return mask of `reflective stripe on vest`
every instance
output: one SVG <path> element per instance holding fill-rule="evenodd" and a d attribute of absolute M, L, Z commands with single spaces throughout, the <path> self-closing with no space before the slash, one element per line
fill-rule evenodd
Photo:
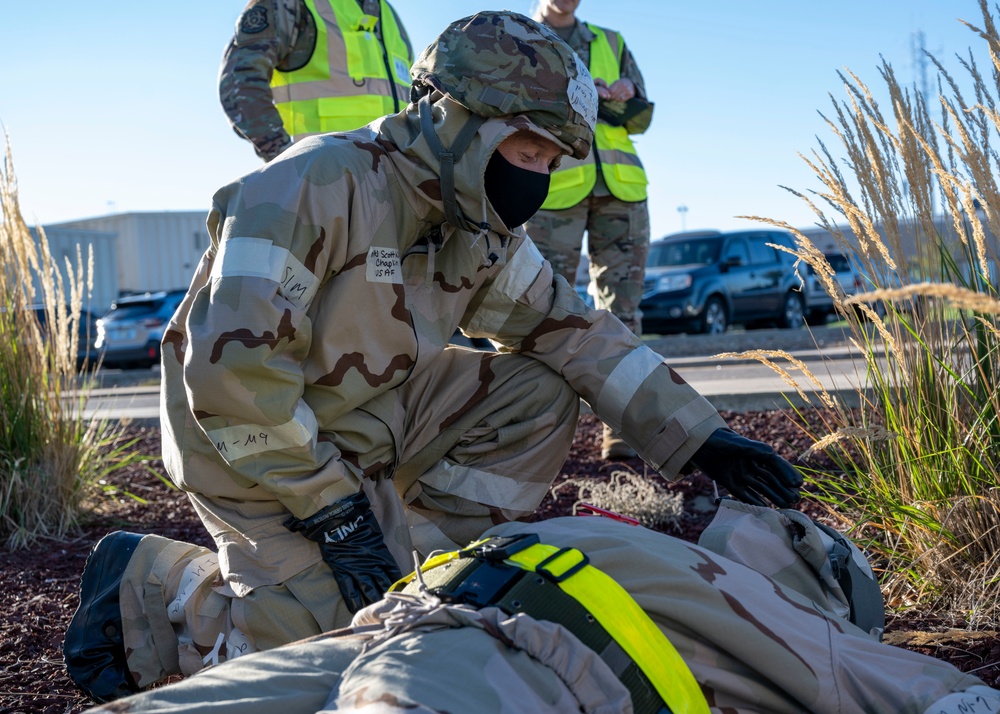
<path fill-rule="evenodd" d="M 315 20 L 317 35 L 316 44 L 309 62 L 301 68 L 290 72 L 274 71 L 271 82 L 274 102 L 287 132 L 296 140 L 312 134 L 356 129 L 379 117 L 400 111 L 409 101 L 409 70 L 412 59 L 393 12 L 384 0 L 380 0 L 381 28 L 385 53 L 373 29 L 379 19 L 363 13 L 356 0 L 303 0 Z"/>
<path fill-rule="evenodd" d="M 603 177 L 612 195 L 623 201 L 635 202 L 647 199 L 647 178 L 632 141 L 625 127 L 617 127 L 598 121 L 595 131 L 594 146 L 586 161 L 557 171 L 551 175 L 549 193 L 541 209 L 558 210 L 572 207 L 587 197 L 595 186 L 598 166 L 593 154 L 597 153 Z M 620 78 L 620 64 L 624 45 L 618 33 L 588 24 L 586 25 L 596 36 L 590 45 L 590 71 L 592 76 L 601 78 L 610 86 Z M 612 48 L 609 36 L 614 36 L 617 54 Z"/>
<path fill-rule="evenodd" d="M 474 543 L 464 550 L 440 554 L 429 558 L 419 569 L 424 572 L 475 553 L 478 547 L 484 546 L 488 549 L 492 542 L 522 542 L 529 545 L 517 545 L 502 554 L 502 563 L 542 575 L 589 612 L 647 677 L 672 714 L 708 714 L 709 707 L 699 685 L 683 659 L 661 630 L 617 581 L 589 563 L 587 556 L 579 550 L 538 543 L 535 534 L 522 534 L 508 538 L 489 539 Z M 390 591 L 397 591 L 416 577 L 412 572 L 391 587 Z"/>

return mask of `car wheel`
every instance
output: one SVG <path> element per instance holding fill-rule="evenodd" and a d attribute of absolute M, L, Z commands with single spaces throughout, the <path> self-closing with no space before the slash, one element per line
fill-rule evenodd
<path fill-rule="evenodd" d="M 795 292 L 788 292 L 785 298 L 782 312 L 779 318 L 779 325 L 784 328 L 794 329 L 802 326 L 804 322 L 804 306 L 802 296 Z"/>
<path fill-rule="evenodd" d="M 729 325 L 728 314 L 724 303 L 718 297 L 708 298 L 706 302 L 700 327 L 700 332 L 706 334 L 721 334 L 725 333 Z"/>

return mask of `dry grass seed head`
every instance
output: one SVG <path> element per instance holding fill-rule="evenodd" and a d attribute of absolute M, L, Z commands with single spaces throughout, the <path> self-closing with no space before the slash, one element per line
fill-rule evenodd
<path fill-rule="evenodd" d="M 985 294 L 949 283 L 921 283 L 888 289 L 881 289 L 847 298 L 846 304 L 861 304 L 872 301 L 905 302 L 917 296 L 939 298 L 945 300 L 954 307 L 981 313 L 1000 314 L 1000 301 Z"/>
<path fill-rule="evenodd" d="M 841 442 L 849 440 L 857 441 L 861 440 L 870 441 L 886 441 L 892 438 L 898 438 L 899 435 L 888 432 L 883 426 L 868 426 L 866 427 L 842 427 L 818 440 L 799 456 L 800 460 L 806 460 L 818 452 L 822 452 Z"/>
<path fill-rule="evenodd" d="M 787 370 L 772 361 L 772 358 L 781 358 L 786 360 L 802 373 L 811 384 L 817 388 L 816 392 L 821 400 L 828 408 L 835 409 L 837 405 L 832 396 L 827 392 L 822 383 L 808 368 L 803 362 L 789 353 L 781 350 L 761 350 L 757 349 L 738 353 L 730 352 L 712 355 L 711 359 L 753 359 L 768 367 L 778 374 L 782 381 L 792 387 L 807 404 L 813 404 L 803 389 Z"/>

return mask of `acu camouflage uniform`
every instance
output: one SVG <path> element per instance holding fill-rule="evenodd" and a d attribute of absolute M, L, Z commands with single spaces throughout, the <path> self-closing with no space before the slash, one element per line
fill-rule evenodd
<path fill-rule="evenodd" d="M 317 32 L 312 15 L 301 0 L 250 0 L 237 22 L 235 34 L 225 52 L 219 76 L 219 95 L 222 106 L 235 132 L 252 143 L 258 156 L 268 162 L 293 143 L 287 131 L 275 106 L 270 81 L 275 69 L 286 71 L 303 66 L 308 62 L 316 43 Z M 362 11 L 374 17 L 380 16 L 380 0 L 360 0 Z M 410 43 L 401 21 L 394 9 L 390 8 L 408 48 Z M 381 43 L 382 22 L 375 25 L 375 33 Z M 333 27 L 328 31 L 340 31 Z"/>
<path fill-rule="evenodd" d="M 465 20 L 440 51 L 433 44 L 413 67 L 413 78 L 429 92 L 402 112 L 350 133 L 310 137 L 217 193 L 208 222 L 213 241 L 163 339 L 162 416 L 164 463 L 174 483 L 185 489 L 219 552 L 151 535 L 142 538 L 123 576 L 120 599 L 128 666 L 140 688 L 168 676 L 347 625 L 351 616 L 317 545 L 282 525 L 290 515 L 303 519 L 363 488 L 402 573 L 412 569 L 412 551 L 454 550 L 496 523 L 528 517 L 541 501 L 569 451 L 581 396 L 667 478 L 674 478 L 713 431 L 726 424 L 715 409 L 611 314 L 588 309 L 565 280 L 556 276 L 521 229 L 508 233 L 484 195 L 484 168 L 499 143 L 518 131 L 534 131 L 579 157 L 589 150 L 596 103 L 593 83 L 575 55 L 547 29 L 506 11 Z M 453 171 L 443 171 L 436 143 L 452 148 L 474 116 L 459 102 L 495 100 Z M 486 353 L 447 345 L 457 326 L 468 336 L 490 338 L 500 353 Z M 455 96 L 443 94 L 445 74 Z M 506 71 L 524 79 L 505 83 Z"/>
<path fill-rule="evenodd" d="M 828 609 L 822 595 L 797 590 L 787 577 L 773 579 L 705 548 L 649 530 L 603 519 L 569 517 L 531 524 L 507 523 L 488 530 L 486 536 L 533 532 L 548 545 L 580 549 L 592 564 L 616 580 L 653 620 L 683 658 L 715 714 L 778 714 L 863 712 L 867 714 L 996 714 L 1000 709 L 1000 693 L 943 661 L 879 642 Z M 172 685 L 123 699 L 95 712 L 181 712 L 209 707 L 218 714 L 301 714 L 334 711 L 422 712 L 533 713 L 575 714 L 582 711 L 628 714 L 634 710 L 627 690 L 603 661 L 564 628 L 520 613 L 511 617 L 493 606 L 478 610 L 419 597 L 394 594 L 357 614 L 350 628 L 229 662 Z"/>
<path fill-rule="evenodd" d="M 642 334 L 640 304 L 650 237 L 648 205 L 646 200 L 635 202 L 622 201 L 610 193 L 599 166 L 595 187 L 586 198 L 574 206 L 560 210 L 539 210 L 524 227 L 557 274 L 563 275 L 571 285 L 575 283 L 585 232 L 587 237 L 591 290 L 596 291 L 595 306 L 608 309 L 638 335 Z M 590 46 L 596 35 L 578 19 L 569 32 L 558 31 L 585 63 L 590 67 Z M 629 49 L 624 46 L 621 62 L 621 77 L 630 79 L 635 86 L 636 96 L 644 99 L 646 95 L 643 77 Z M 651 113 L 644 113 L 635 118 L 636 124 L 625 124 L 629 134 L 643 133 L 648 127 Z M 563 161 L 561 169 L 575 165 L 576 160 L 569 158 Z M 593 151 L 586 161 L 594 162 Z M 615 33 L 622 42 L 621 34 Z"/>

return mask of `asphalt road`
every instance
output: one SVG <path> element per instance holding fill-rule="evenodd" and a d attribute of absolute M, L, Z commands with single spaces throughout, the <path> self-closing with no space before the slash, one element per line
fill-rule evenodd
<path fill-rule="evenodd" d="M 845 404 L 852 405 L 858 402 L 861 379 L 857 372 L 859 365 L 851 356 L 846 335 L 840 328 L 826 327 L 797 330 L 767 330 L 733 331 L 721 336 L 687 335 L 647 338 L 647 344 L 662 355 L 675 370 L 720 410 L 751 411 L 787 408 L 791 404 L 820 406 L 815 393 L 822 388 Z M 159 424 L 159 386 L 157 370 L 133 370 L 127 372 L 108 370 L 100 374 L 102 386 L 93 390 L 85 408 L 85 416 L 119 419 L 127 418 L 142 423 Z M 801 360 L 810 372 L 810 377 L 781 359 L 775 361 L 788 370 L 794 381 L 802 387 L 805 397 L 784 381 L 778 373 L 755 360 L 719 359 L 715 355 L 730 352 L 739 353 L 754 349 L 783 350 Z"/>

